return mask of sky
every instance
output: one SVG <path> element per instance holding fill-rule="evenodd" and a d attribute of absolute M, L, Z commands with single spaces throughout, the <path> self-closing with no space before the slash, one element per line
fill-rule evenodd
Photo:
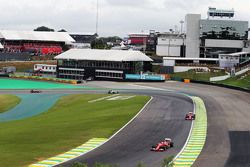
<path fill-rule="evenodd" d="M 250 4 L 250 0 L 99 0 L 99 9 L 98 34 L 101 36 L 116 36 L 125 37 L 128 33 L 142 32 L 146 32 L 149 30 L 155 30 L 159 32 L 166 32 L 170 29 L 180 29 L 180 21 L 185 19 L 185 15 L 188 13 L 193 13 L 202 14 L 202 18 L 207 18 L 207 14 L 208 7 L 214 7 L 222 9 L 234 9 L 236 13 L 235 19 L 239 20 L 250 21 L 250 12 L 249 8 Z M 45 26 L 57 30 L 64 29 L 70 32 L 96 33 L 96 4 L 97 0 L 0 0 L 0 30 L 32 30 L 40 26 Z"/>

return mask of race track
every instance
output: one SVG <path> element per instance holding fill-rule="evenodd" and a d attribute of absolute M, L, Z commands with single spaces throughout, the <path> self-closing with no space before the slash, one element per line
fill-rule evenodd
<path fill-rule="evenodd" d="M 195 95 L 201 97 L 204 101 L 207 109 L 208 117 L 208 131 L 206 143 L 204 148 L 202 152 L 197 160 L 193 166 L 196 167 L 220 167 L 224 166 L 229 167 L 250 167 L 250 120 L 250 94 L 243 92 L 220 87 L 197 84 L 186 84 L 178 82 L 169 82 L 167 83 L 148 83 L 144 84 L 140 83 L 138 84 L 145 86 L 157 87 L 163 89 L 170 89 L 174 90 L 178 92 L 182 92 Z"/>
<path fill-rule="evenodd" d="M 145 144 L 152 145 L 152 142 L 148 142 L 148 138 L 135 138 L 130 136 L 138 135 L 149 136 L 158 141 L 163 137 L 156 138 L 152 137 L 151 132 L 155 134 L 157 133 L 162 134 L 163 130 L 160 121 L 161 120 L 170 116 L 171 120 L 164 121 L 163 125 L 168 135 L 180 143 L 180 147 L 186 139 L 188 128 L 183 130 L 181 129 L 171 132 L 176 128 L 167 128 L 172 126 L 171 122 L 176 126 L 183 126 L 182 123 L 187 123 L 182 121 L 179 114 L 187 112 L 190 108 L 186 110 L 179 111 L 180 107 L 183 109 L 187 108 L 181 106 L 181 103 L 177 104 L 169 101 L 179 100 L 187 102 L 187 106 L 192 104 L 181 95 L 176 95 L 176 93 L 184 93 L 201 97 L 204 101 L 207 109 L 208 117 L 208 132 L 205 146 L 201 154 L 193 166 L 202 167 L 211 167 L 232 166 L 246 167 L 250 166 L 250 118 L 250 97 L 249 93 L 212 86 L 196 84 L 186 84 L 178 82 L 154 83 L 138 83 L 139 87 L 135 86 L 136 83 L 121 83 L 99 82 L 93 82 L 88 84 L 94 86 L 122 89 L 120 92 L 127 93 L 154 95 L 155 99 L 137 119 L 133 123 L 129 125 L 129 131 L 124 130 L 116 137 L 109 142 L 98 149 L 80 158 L 76 159 L 76 161 L 92 162 L 97 160 L 101 162 L 111 162 L 123 164 L 127 166 L 135 164 L 135 160 L 143 159 L 146 165 L 149 161 L 150 165 L 154 166 L 159 164 L 160 159 L 165 157 L 178 151 L 176 147 L 168 152 L 154 154 L 150 152 L 146 152 Z M 61 91 L 65 93 L 105 93 L 105 91 Z M 131 129 L 135 123 L 138 128 L 145 128 L 138 124 L 147 124 L 148 129 L 133 131 L 135 133 L 130 133 Z M 153 115 L 160 122 L 156 124 L 156 128 L 152 128 L 152 121 L 146 121 L 148 117 L 152 118 Z M 55 91 L 49 91 L 44 93 L 61 93 L 57 90 Z M 155 114 L 154 110 L 158 110 L 159 114 L 160 118 Z M 128 157 L 128 153 L 133 155 L 131 160 Z M 159 102 L 159 100 L 165 101 L 165 104 Z M 164 90 L 173 90 L 173 92 L 163 91 Z M 172 107 L 164 108 L 170 104 Z M 151 105 L 156 102 L 159 105 Z M 114 149 L 116 147 L 123 150 Z M 132 142 L 138 142 L 137 145 Z M 183 122 L 178 124 L 178 121 Z M 20 91 L 22 94 L 24 91 Z M 139 147 L 144 149 L 139 149 Z"/>
<path fill-rule="evenodd" d="M 157 95 L 151 102 L 135 120 L 113 138 L 102 146 L 91 152 L 83 156 L 63 164 L 60 166 L 69 166 L 76 162 L 80 162 L 87 163 L 90 167 L 96 162 L 111 164 L 117 164 L 121 167 L 136 167 L 140 162 L 150 167 L 161 166 L 162 160 L 168 156 L 175 155 L 181 150 L 187 138 L 190 129 L 191 123 L 190 121 L 185 121 L 184 117 L 186 113 L 193 110 L 192 100 L 184 96 L 178 95 L 168 94 L 166 95 Z M 163 140 L 166 136 L 173 139 L 175 147 L 165 152 L 151 152 L 150 147 L 158 142 Z"/>
<path fill-rule="evenodd" d="M 17 95 L 20 99 L 21 97 L 21 102 L 15 107 L 7 112 L 1 113 L 0 114 L 0 122 L 6 122 L 10 121 L 19 120 L 35 116 L 47 111 L 48 109 L 52 107 L 55 103 L 63 94 L 55 94 L 51 95 L 45 94 L 19 94 Z"/>

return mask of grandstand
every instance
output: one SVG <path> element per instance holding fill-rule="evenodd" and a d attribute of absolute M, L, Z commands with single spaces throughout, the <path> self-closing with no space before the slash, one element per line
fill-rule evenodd
<path fill-rule="evenodd" d="M 4 53 L 27 53 L 30 55 L 42 56 L 43 55 L 57 55 L 61 53 L 66 50 L 67 50 L 68 47 L 64 47 L 70 45 L 75 41 L 68 33 L 64 32 L 50 32 L 28 31 L 16 31 L 2 30 L 4 31 L 0 31 L 0 41 L 2 44 Z"/>

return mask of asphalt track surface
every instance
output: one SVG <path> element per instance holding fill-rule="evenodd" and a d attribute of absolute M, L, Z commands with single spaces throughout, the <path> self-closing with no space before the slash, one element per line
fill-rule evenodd
<path fill-rule="evenodd" d="M 16 106 L 12 109 L 7 112 L 1 113 L 0 114 L 0 122 L 4 122 L 18 120 L 31 117 L 43 113 L 41 112 L 45 112 L 54 105 L 57 100 L 63 95 L 61 94 L 50 95 L 46 94 L 18 94 L 17 96 L 21 98 L 21 102 Z"/>
<path fill-rule="evenodd" d="M 161 95 L 155 96 L 153 100 L 150 103 L 136 119 L 113 138 L 102 146 L 91 152 L 83 156 L 63 164 L 61 166 L 69 166 L 76 162 L 81 162 L 86 163 L 90 166 L 97 162 L 107 164 L 116 164 L 122 167 L 134 167 L 141 163 L 151 167 L 161 166 L 162 160 L 168 156 L 175 155 L 182 149 L 187 137 L 192 123 L 184 120 L 184 115 L 188 112 L 193 110 L 193 106 L 192 102 L 189 98 L 181 96 L 172 95 L 168 95 Z M 151 152 L 150 150 L 151 146 L 161 141 L 167 137 L 171 138 L 174 142 L 175 147 L 170 149 L 165 152 Z"/>
<path fill-rule="evenodd" d="M 187 84 L 176 82 L 168 82 L 166 83 L 137 83 L 138 85 L 142 85 L 142 87 L 137 87 L 129 91 L 120 91 L 126 93 L 148 94 L 155 95 L 168 94 L 161 89 L 171 90 L 201 97 L 204 101 L 207 109 L 208 117 L 208 130 L 207 139 L 203 150 L 193 166 L 202 167 L 220 167 L 225 166 L 246 167 L 250 166 L 250 141 L 249 143 L 250 135 L 250 94 L 243 92 L 219 87 L 197 84 Z M 92 86 L 106 87 L 120 89 L 130 89 L 134 87 L 130 85 L 132 84 L 124 83 L 96 82 L 91 83 Z M 72 91 L 68 93 L 88 93 L 86 92 L 80 92 Z M 154 90 L 150 90 L 149 86 L 154 88 Z M 15 91 L 7 93 L 16 93 Z M 50 94 L 54 92 L 46 92 Z M 21 93 L 26 91 L 20 91 Z M 130 147 L 125 149 L 131 149 Z M 154 155 L 160 155 L 159 153 Z M 7 92 L 0 92 L 1 93 L 5 93 Z M 112 148 L 110 148 L 111 152 Z"/>
<path fill-rule="evenodd" d="M 229 167 L 250 167 L 250 94 L 244 92 L 220 87 L 197 84 L 187 84 L 176 82 L 170 82 L 168 83 L 147 83 L 145 84 L 139 83 L 140 85 L 147 86 L 156 87 L 164 89 L 170 89 L 174 90 L 178 92 L 182 92 L 195 95 L 201 97 L 204 101 L 207 109 L 208 119 L 208 130 L 207 139 L 203 150 L 197 160 L 193 166 L 196 167 L 220 167 L 224 166 Z"/>

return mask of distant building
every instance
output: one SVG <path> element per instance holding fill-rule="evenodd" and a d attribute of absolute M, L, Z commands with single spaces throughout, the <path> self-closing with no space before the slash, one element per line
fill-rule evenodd
<path fill-rule="evenodd" d="M 234 10 L 219 10 L 215 8 L 209 8 L 208 13 L 208 19 L 201 19 L 201 14 L 186 14 L 186 33 L 184 41 L 185 47 L 185 54 L 171 54 L 168 48 L 172 48 L 167 45 L 171 45 L 175 46 L 175 41 L 182 41 L 179 39 L 180 35 L 170 35 L 171 33 L 163 35 L 161 33 L 158 37 L 157 51 L 157 55 L 162 56 L 170 56 L 194 58 L 218 58 L 219 54 L 226 53 L 230 53 L 241 52 L 247 46 L 245 42 L 248 38 L 248 21 L 231 20 L 234 15 Z M 176 45 L 180 48 L 180 43 Z"/>
<path fill-rule="evenodd" d="M 70 37 L 68 33 L 64 32 L 50 32 L 28 31 L 19 31 L 1 30 L 0 33 L 0 42 L 2 43 L 3 47 L 3 52 L 6 53 L 26 53 L 30 55 L 57 55 L 61 53 L 66 50 L 65 46 L 70 45 L 73 41 L 74 43 L 74 39 Z"/>
<path fill-rule="evenodd" d="M 159 33 L 158 36 L 157 44 L 156 49 L 156 54 L 159 56 L 180 57 L 185 57 L 185 49 L 186 51 L 185 44 L 186 46 L 185 41 L 186 41 L 184 35 L 180 34 L 172 33 Z"/>
<path fill-rule="evenodd" d="M 220 54 L 219 57 L 220 67 L 223 68 L 233 68 L 239 66 L 239 65 L 244 63 L 250 60 L 250 52 L 237 52 L 239 53 L 225 54 Z"/>
<path fill-rule="evenodd" d="M 71 79 L 84 80 L 89 78 L 93 79 L 116 80 L 121 80 L 125 79 L 127 74 L 139 74 L 143 72 L 151 70 L 151 64 L 152 60 L 147 56 L 141 52 L 137 51 L 112 50 L 86 49 L 72 49 L 55 57 L 57 61 L 57 77 L 60 78 Z"/>
<path fill-rule="evenodd" d="M 135 46 L 131 48 L 135 50 L 150 51 L 156 52 L 157 37 L 157 33 L 153 30 L 148 31 L 150 32 L 140 33 L 131 33 L 128 35 L 127 44 L 130 45 Z"/>
<path fill-rule="evenodd" d="M 200 23 L 201 28 L 200 37 L 201 42 L 200 47 L 200 57 L 217 57 L 221 53 L 231 53 L 240 52 L 243 50 L 244 46 L 244 41 L 248 39 L 248 23 L 247 21 L 225 20 L 201 20 Z"/>
<path fill-rule="evenodd" d="M 127 36 L 129 36 L 128 40 L 128 44 L 131 45 L 141 45 L 139 46 L 146 45 L 149 41 L 149 33 L 132 33 Z"/>
<path fill-rule="evenodd" d="M 164 64 L 172 64 L 174 58 L 176 58 L 177 62 L 182 62 L 186 64 L 189 62 L 189 59 L 199 60 L 200 63 L 203 57 L 208 64 L 212 63 L 209 60 L 215 59 L 219 59 L 219 55 L 236 53 L 245 51 L 246 52 L 250 51 L 250 43 L 248 40 L 248 21 L 233 20 L 234 14 L 234 10 L 222 10 L 214 8 L 209 8 L 208 13 L 208 19 L 201 19 L 201 14 L 187 14 L 185 19 L 186 27 L 186 34 L 171 33 L 159 34 L 158 37 L 157 51 L 156 52 L 158 56 L 162 56 L 167 57 L 164 61 L 172 61 Z"/>
<path fill-rule="evenodd" d="M 73 47 L 76 48 L 80 49 L 85 48 L 91 48 L 91 43 L 96 40 L 97 35 L 94 33 L 70 33 L 70 36 L 76 41 L 73 43 Z"/>
<path fill-rule="evenodd" d="M 57 66 L 55 65 L 41 64 L 35 64 L 34 67 L 34 72 L 37 72 L 43 74 L 49 74 L 56 75 L 56 70 Z"/>
<path fill-rule="evenodd" d="M 200 19 L 201 15 L 197 14 L 187 14 L 186 17 L 186 52 L 186 56 L 184 57 L 191 58 L 199 58 L 200 56 L 200 48 L 199 50 L 200 44 Z"/>
<path fill-rule="evenodd" d="M 243 52 L 250 52 L 250 40 L 246 40 L 244 44 Z"/>

